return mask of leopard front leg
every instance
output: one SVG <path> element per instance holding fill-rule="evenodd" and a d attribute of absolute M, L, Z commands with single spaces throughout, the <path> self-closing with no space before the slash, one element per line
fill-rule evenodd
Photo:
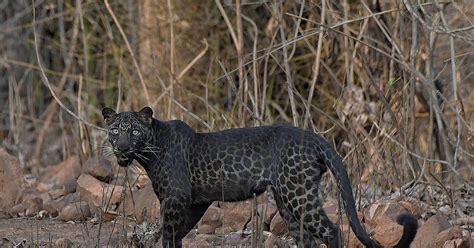
<path fill-rule="evenodd" d="M 168 215 L 167 219 L 172 220 L 167 222 L 167 224 L 163 224 L 163 247 L 181 247 L 181 239 L 185 237 L 197 223 L 201 218 L 207 209 L 210 205 L 210 203 L 203 204 L 194 204 L 189 206 L 186 204 L 180 204 L 179 210 L 173 209 L 170 211 L 166 211 L 166 213 L 162 213 Z M 174 205 L 177 206 L 177 201 L 179 204 L 179 201 L 170 200 L 167 202 L 175 202 Z M 175 212 L 180 213 L 177 219 Z M 174 231 L 179 229 L 179 232 Z M 165 235 L 166 231 L 168 233 Z M 173 206 L 173 203 L 170 204 Z M 165 239 L 167 240 L 165 243 Z"/>
<path fill-rule="evenodd" d="M 187 198 L 182 195 L 173 195 L 165 198 L 161 204 L 161 214 L 163 222 L 162 229 L 162 242 L 163 248 L 178 248 L 182 247 L 182 240 L 185 236 L 189 230 L 186 230 L 186 213 L 189 209 L 191 199 Z"/>
<path fill-rule="evenodd" d="M 202 204 L 193 204 L 191 205 L 186 213 L 186 222 L 184 231 L 187 233 L 192 230 L 202 217 L 210 205 L 212 203 L 204 203 Z"/>

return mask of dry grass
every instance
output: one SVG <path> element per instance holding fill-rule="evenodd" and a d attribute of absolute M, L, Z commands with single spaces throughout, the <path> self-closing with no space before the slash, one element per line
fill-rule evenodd
<path fill-rule="evenodd" d="M 18 154 L 25 168 L 35 172 L 38 166 L 54 162 L 79 153 L 83 159 L 98 151 L 93 144 L 101 144 L 101 109 L 105 106 L 116 106 L 119 110 L 138 109 L 147 104 L 153 105 L 157 119 L 181 118 L 200 131 L 219 130 L 223 128 L 285 123 L 311 129 L 322 134 L 344 155 L 355 186 L 362 182 L 380 189 L 396 190 L 419 184 L 434 184 L 453 189 L 460 183 L 472 181 L 473 173 L 474 49 L 473 5 L 464 1 L 425 1 L 421 6 L 408 1 L 362 1 L 358 3 L 323 1 L 237 1 L 191 1 L 52 1 L 37 1 L 35 23 L 30 2 L 7 1 L 0 12 L 0 100 L 3 105 L 0 134 L 3 146 Z M 362 187 L 357 191 L 365 196 L 379 197 L 379 193 Z"/>

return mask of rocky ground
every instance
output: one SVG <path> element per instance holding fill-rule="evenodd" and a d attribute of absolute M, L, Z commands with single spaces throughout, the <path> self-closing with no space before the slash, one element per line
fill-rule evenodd
<path fill-rule="evenodd" d="M 57 165 L 53 165 L 41 170 L 38 177 L 23 174 L 16 158 L 0 149 L 0 246 L 53 246 L 62 247 L 85 246 L 131 246 L 136 242 L 144 242 L 143 239 L 159 239 L 158 234 L 152 236 L 153 230 L 158 230 L 160 206 L 149 181 L 145 175 L 116 169 L 112 162 L 102 157 L 94 157 L 85 162 L 82 167 L 78 157 L 71 157 Z M 474 204 L 473 185 L 460 184 L 458 188 L 450 190 L 454 193 L 449 197 L 438 187 L 422 185 L 415 186 L 408 197 L 403 198 L 394 193 L 363 208 L 359 213 L 359 217 L 375 239 L 385 246 L 395 245 L 402 234 L 402 227 L 397 224 L 395 220 L 400 213 L 411 212 L 419 218 L 420 227 L 416 238 L 411 247 L 473 247 Z M 184 240 L 185 247 L 252 247 L 262 243 L 264 247 L 294 247 L 294 241 L 288 236 L 286 227 L 271 198 L 265 194 L 243 202 L 233 203 L 214 202 L 195 229 Z M 325 202 L 324 208 L 332 220 L 340 225 L 343 231 L 347 247 L 363 247 L 351 232 L 344 214 L 340 214 L 337 203 L 333 201 Z M 144 230 L 149 234 L 143 235 Z"/>

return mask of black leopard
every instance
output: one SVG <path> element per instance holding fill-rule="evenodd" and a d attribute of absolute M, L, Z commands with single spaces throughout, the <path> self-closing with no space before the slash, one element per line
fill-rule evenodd
<path fill-rule="evenodd" d="M 281 125 L 230 129 L 217 132 L 197 133 L 181 120 L 160 121 L 152 117 L 152 108 L 146 107 L 138 112 L 125 112 L 117 113 L 109 108 L 104 108 L 102 113 L 108 128 L 108 139 L 111 144 L 119 165 L 125 167 L 129 166 L 134 159 L 138 161 L 148 173 L 161 204 L 161 215 L 163 224 L 162 237 L 163 247 L 182 247 L 181 240 L 196 224 L 213 201 L 241 201 L 262 193 L 268 188 L 272 189 L 279 212 L 284 219 L 291 234 L 296 240 L 299 246 L 314 247 L 316 238 L 332 248 L 342 247 L 339 229 L 329 220 L 322 207 L 319 195 L 319 186 L 322 176 L 329 168 L 336 180 L 351 227 L 358 239 L 367 247 L 381 247 L 378 243 L 371 239 L 361 225 L 357 217 L 354 199 L 349 179 L 341 158 L 322 137 L 310 131 L 294 127 Z M 407 214 L 399 216 L 398 222 L 405 227 L 403 235 L 396 247 L 408 247 L 413 240 L 417 229 L 417 222 L 414 216 Z"/>

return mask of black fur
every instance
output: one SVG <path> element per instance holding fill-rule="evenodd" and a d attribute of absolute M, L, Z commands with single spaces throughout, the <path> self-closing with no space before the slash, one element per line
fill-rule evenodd
<path fill-rule="evenodd" d="M 304 247 L 314 247 L 316 238 L 322 241 L 332 248 L 341 247 L 339 229 L 329 219 L 322 208 L 319 196 L 319 184 L 328 167 L 335 176 L 352 229 L 361 242 L 368 247 L 381 247 L 375 241 L 369 238 L 358 219 L 350 182 L 341 158 L 322 137 L 310 131 L 288 126 L 267 126 L 251 128 L 242 128 L 206 133 L 197 133 L 185 123 L 179 120 L 163 122 L 152 118 L 152 110 L 147 107 L 138 112 L 124 112 L 116 114 L 113 110 L 106 108 L 103 112 L 109 131 L 109 140 L 121 166 L 128 166 L 134 158 L 145 168 L 153 184 L 154 190 L 160 200 L 163 222 L 163 247 L 181 247 L 181 240 L 197 223 L 211 203 L 216 200 L 237 201 L 248 199 L 254 194 L 261 194 L 268 188 L 272 189 L 280 214 L 284 219 L 292 236 Z M 404 236 L 397 247 L 403 247 L 411 242 L 416 231 L 413 225 L 414 217 L 402 215 L 399 222 L 405 226 Z"/>

